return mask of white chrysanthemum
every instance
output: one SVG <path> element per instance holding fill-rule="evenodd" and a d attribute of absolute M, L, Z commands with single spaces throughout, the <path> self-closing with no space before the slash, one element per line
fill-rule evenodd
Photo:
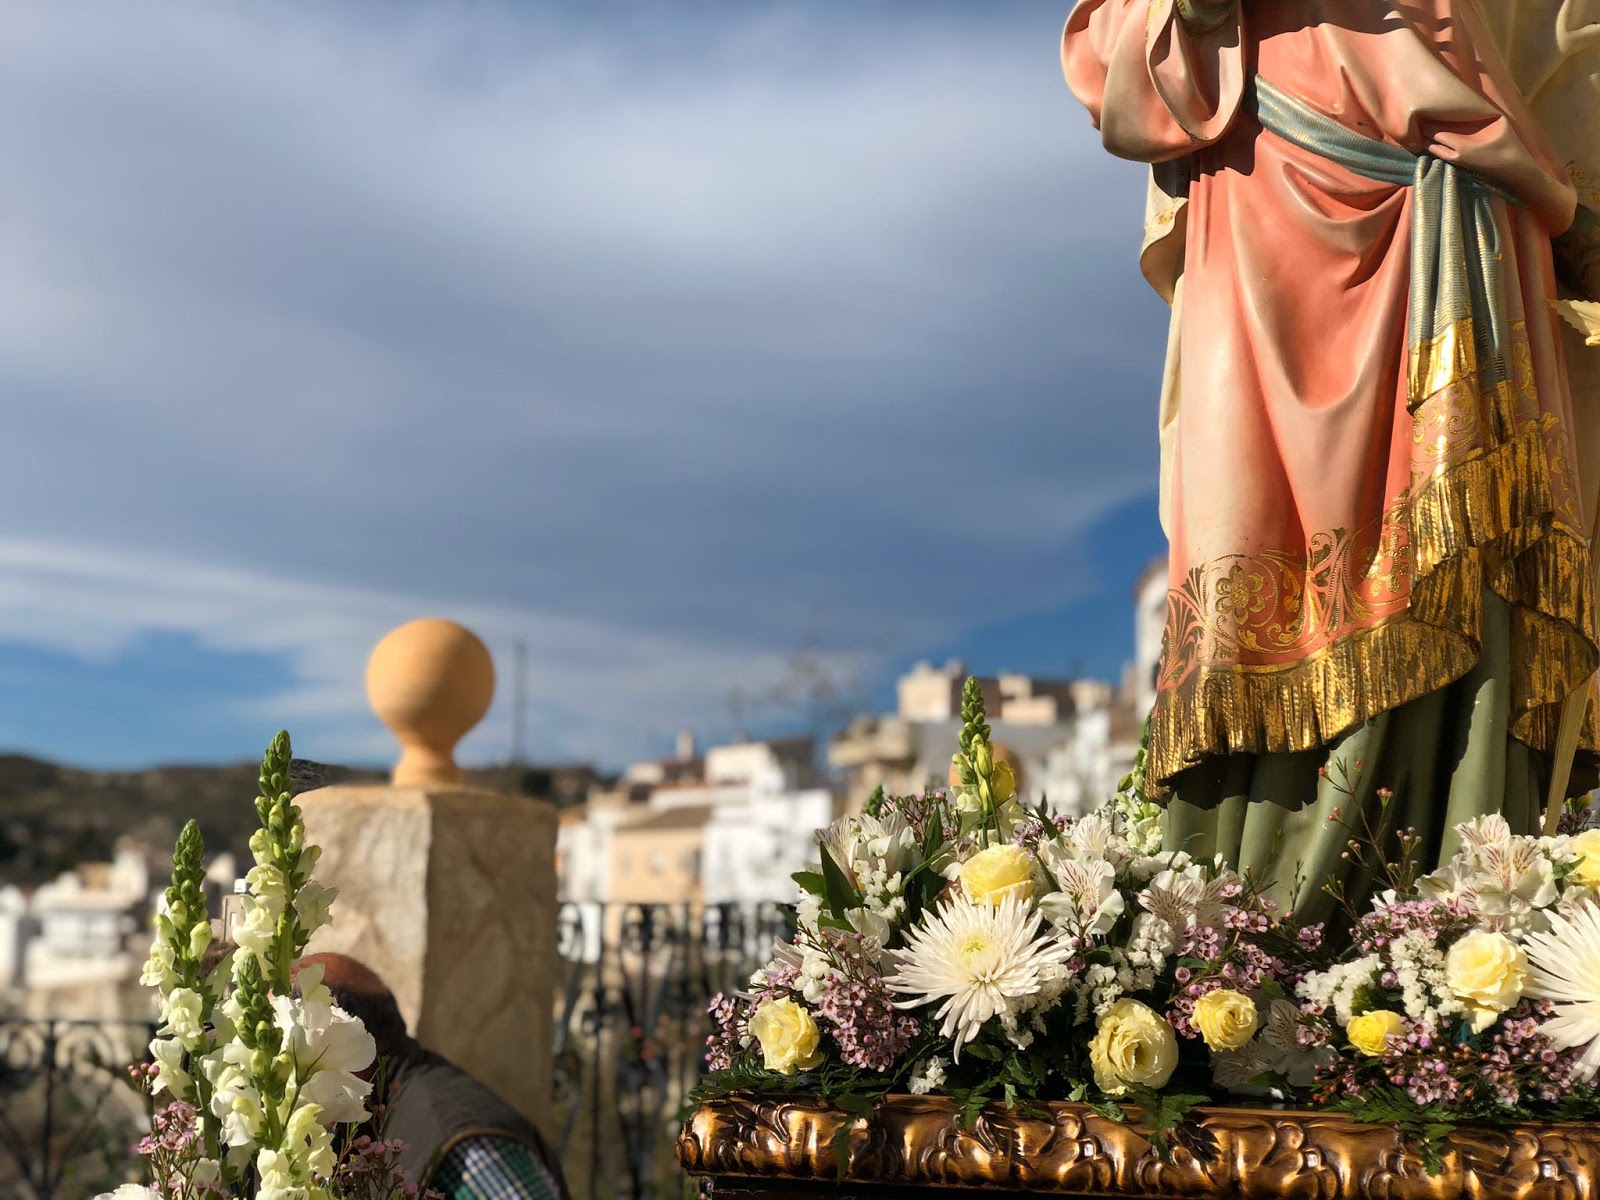
<path fill-rule="evenodd" d="M 1026 901 L 1012 893 L 996 905 L 974 905 L 958 899 L 946 903 L 908 933 L 906 948 L 897 954 L 898 970 L 885 981 L 893 991 L 916 997 L 899 1005 L 910 1008 L 944 999 L 934 1015 L 942 1021 L 942 1034 L 953 1039 L 953 1057 L 958 1061 L 961 1046 L 972 1039 L 990 1018 L 1024 1012 L 1041 988 L 1046 967 L 1062 965 L 1070 953 L 1064 944 L 1038 937 L 1043 917 Z"/>
<path fill-rule="evenodd" d="M 1584 905 L 1569 912 L 1551 915 L 1548 930 L 1528 934 L 1524 941 L 1530 972 L 1524 995 L 1555 1002 L 1555 1013 L 1540 1027 L 1558 1049 L 1585 1048 L 1581 1061 L 1581 1078 L 1592 1080 L 1600 1070 L 1600 906 Z"/>

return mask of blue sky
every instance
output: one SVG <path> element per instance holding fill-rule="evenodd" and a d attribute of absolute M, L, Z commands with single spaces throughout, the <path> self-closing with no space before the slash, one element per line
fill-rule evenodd
<path fill-rule="evenodd" d="M 1115 674 L 1130 651 L 1132 578 L 1156 552 L 1154 415 L 1165 311 L 1135 270 L 1143 185 L 1138 168 L 1109 159 L 1060 77 L 1056 46 L 1067 3 L 637 0 L 598 4 L 62 4 L 17 0 L 0 24 L 0 412 L 0 746 L 103 767 L 250 757 L 283 725 L 305 755 L 331 761 L 382 761 L 389 742 L 365 709 L 361 669 L 375 637 L 413 615 L 451 615 L 478 630 L 505 661 L 519 638 L 530 648 L 530 753 L 614 764 L 664 750 L 678 727 L 726 733 L 733 690 L 762 694 L 808 640 L 879 704 L 908 662 L 961 654 L 974 668 Z M 508 749 L 508 704 L 499 703 L 462 758 L 490 761 Z"/>

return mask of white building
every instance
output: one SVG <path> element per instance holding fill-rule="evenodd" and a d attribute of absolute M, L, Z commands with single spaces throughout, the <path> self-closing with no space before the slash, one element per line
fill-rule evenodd
<path fill-rule="evenodd" d="M 814 745 L 809 739 L 740 742 L 712 748 L 695 758 L 691 741 L 681 741 L 679 757 L 630 766 L 615 789 L 594 794 L 582 808 L 563 814 L 558 835 L 558 866 L 561 898 L 589 903 L 750 904 L 793 898 L 795 887 L 789 875 L 803 868 L 811 854 L 813 830 L 830 822 L 836 809 L 833 792 L 818 784 Z"/>
<path fill-rule="evenodd" d="M 1007 752 L 1016 770 L 1023 799 L 1030 804 L 1045 800 L 1054 813 L 1082 814 L 1107 800 L 1133 764 L 1145 718 L 1152 705 L 1167 602 L 1166 559 L 1154 561 L 1137 580 L 1133 596 L 1133 655 L 1119 687 L 1098 680 L 1042 680 L 1015 673 L 980 679 L 993 741 Z M 858 717 L 829 747 L 829 762 L 846 776 L 849 807 L 856 812 L 879 784 L 892 793 L 913 793 L 946 783 L 960 728 L 960 701 L 967 673 L 963 663 L 954 661 L 938 666 L 920 662 L 897 682 L 897 712 L 888 715 Z"/>

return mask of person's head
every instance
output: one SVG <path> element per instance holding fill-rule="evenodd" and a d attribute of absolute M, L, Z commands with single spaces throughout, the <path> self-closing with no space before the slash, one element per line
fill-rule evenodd
<path fill-rule="evenodd" d="M 393 1059 L 403 1051 L 408 1041 L 407 1026 L 392 992 L 377 974 L 356 959 L 338 953 L 319 953 L 305 956 L 294 968 L 296 979 L 301 971 L 310 966 L 321 965 L 324 971 L 323 983 L 331 992 L 335 1005 L 361 1021 L 374 1040 L 378 1060 Z"/>

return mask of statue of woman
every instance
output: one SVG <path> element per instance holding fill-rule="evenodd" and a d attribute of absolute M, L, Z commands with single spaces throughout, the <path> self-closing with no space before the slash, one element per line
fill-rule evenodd
<path fill-rule="evenodd" d="M 1594 371 L 1551 304 L 1560 295 L 1600 297 L 1600 12 L 1591 0 L 1469 0 L 1080 0 L 1063 34 L 1064 73 L 1114 154 L 1154 165 L 1143 269 L 1174 308 L 1163 401 L 1163 518 L 1171 543 L 1168 614 L 1147 775 L 1167 807 L 1170 846 L 1225 855 L 1311 918 L 1330 912 L 1329 881 L 1364 888 L 1342 856 L 1353 830 L 1384 844 L 1398 827 L 1414 827 L 1430 857 L 1452 854 L 1457 823 L 1499 812 L 1520 832 L 1536 831 L 1562 708 L 1600 663 L 1588 533 L 1599 479 L 1575 420 L 1600 406 Z"/>

